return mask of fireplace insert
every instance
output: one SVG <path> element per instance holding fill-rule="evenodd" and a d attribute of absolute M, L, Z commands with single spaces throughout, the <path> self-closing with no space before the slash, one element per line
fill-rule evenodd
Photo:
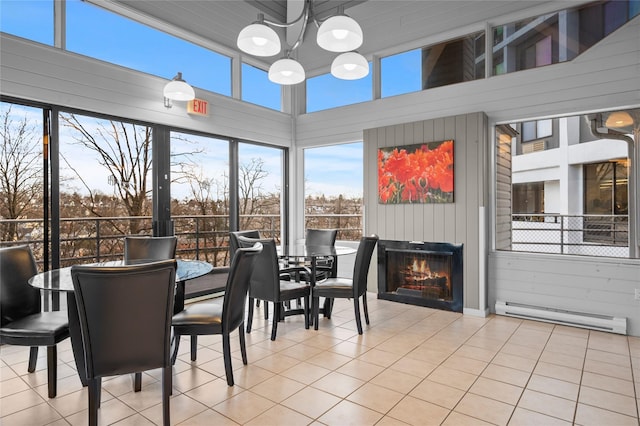
<path fill-rule="evenodd" d="M 382 299 L 458 312 L 462 312 L 463 304 L 463 295 L 462 244 L 456 244 L 436 242 L 380 240 L 378 244 L 378 298 Z"/>

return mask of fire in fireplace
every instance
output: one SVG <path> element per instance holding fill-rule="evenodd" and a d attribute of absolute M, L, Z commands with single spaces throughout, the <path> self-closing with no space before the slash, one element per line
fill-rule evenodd
<path fill-rule="evenodd" d="M 462 246 L 448 243 L 439 243 L 380 240 L 378 246 L 378 298 L 429 307 L 461 312 L 463 305 L 462 270 Z"/>

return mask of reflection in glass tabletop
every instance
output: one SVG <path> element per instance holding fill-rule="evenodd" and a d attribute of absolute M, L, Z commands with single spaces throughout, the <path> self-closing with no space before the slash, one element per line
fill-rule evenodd
<path fill-rule="evenodd" d="M 54 291 L 73 291 L 73 285 L 71 277 L 71 266 L 59 269 L 43 272 L 36 275 L 29 280 L 30 285 L 38 289 Z M 189 260 L 177 259 L 176 281 L 181 282 L 199 277 L 207 274 L 213 270 L 213 266 L 208 262 L 196 260 Z M 105 266 L 121 266 L 125 264 L 124 261 L 110 261 L 94 263 L 90 265 Z"/>

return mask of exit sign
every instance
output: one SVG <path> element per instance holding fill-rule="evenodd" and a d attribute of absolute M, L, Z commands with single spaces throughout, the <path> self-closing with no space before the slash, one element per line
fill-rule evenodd
<path fill-rule="evenodd" d="M 204 116 L 209 116 L 209 106 L 207 100 L 197 99 L 197 98 L 188 102 L 187 107 L 187 112 L 190 114 Z"/>

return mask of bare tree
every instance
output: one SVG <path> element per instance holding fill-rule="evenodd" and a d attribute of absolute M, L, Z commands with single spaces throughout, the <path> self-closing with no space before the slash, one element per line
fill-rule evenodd
<path fill-rule="evenodd" d="M 96 153 L 99 160 L 99 164 L 107 169 L 115 192 L 122 201 L 127 216 L 142 216 L 150 214 L 149 196 L 150 192 L 149 172 L 152 166 L 151 146 L 152 142 L 152 131 L 151 127 L 110 120 L 97 120 L 94 128 L 89 129 L 87 124 L 78 119 L 75 114 L 60 114 L 60 119 L 64 126 L 74 130 L 73 137 L 75 143 Z M 98 203 L 96 190 L 88 185 L 81 174 L 77 172 L 68 159 L 63 157 L 63 161 L 73 170 L 89 194 L 90 203 L 84 206 L 96 216 L 101 216 L 101 212 L 95 207 Z M 132 219 L 129 223 L 129 234 L 137 234 L 140 230 L 140 222 Z"/>
<path fill-rule="evenodd" d="M 261 205 L 260 201 L 263 197 L 261 181 L 267 177 L 268 173 L 264 168 L 264 160 L 257 158 L 253 158 L 247 163 L 239 164 L 239 180 L 238 184 L 239 196 L 239 212 L 241 216 L 241 229 L 247 229 L 249 224 L 253 219 L 251 216 L 260 212 Z"/>
<path fill-rule="evenodd" d="M 22 118 L 17 118 L 13 115 L 11 105 L 6 108 L 3 103 L 0 149 L 0 209 L 0 217 L 8 219 L 15 219 L 31 217 L 43 217 L 36 212 L 42 209 L 42 205 L 36 201 L 41 199 L 43 188 L 42 184 L 43 162 L 41 139 L 42 131 L 38 132 L 38 124 L 29 120 L 26 115 Z M 19 234 L 19 228 L 14 221 L 0 228 L 2 241 L 13 241 L 23 238 Z"/>

